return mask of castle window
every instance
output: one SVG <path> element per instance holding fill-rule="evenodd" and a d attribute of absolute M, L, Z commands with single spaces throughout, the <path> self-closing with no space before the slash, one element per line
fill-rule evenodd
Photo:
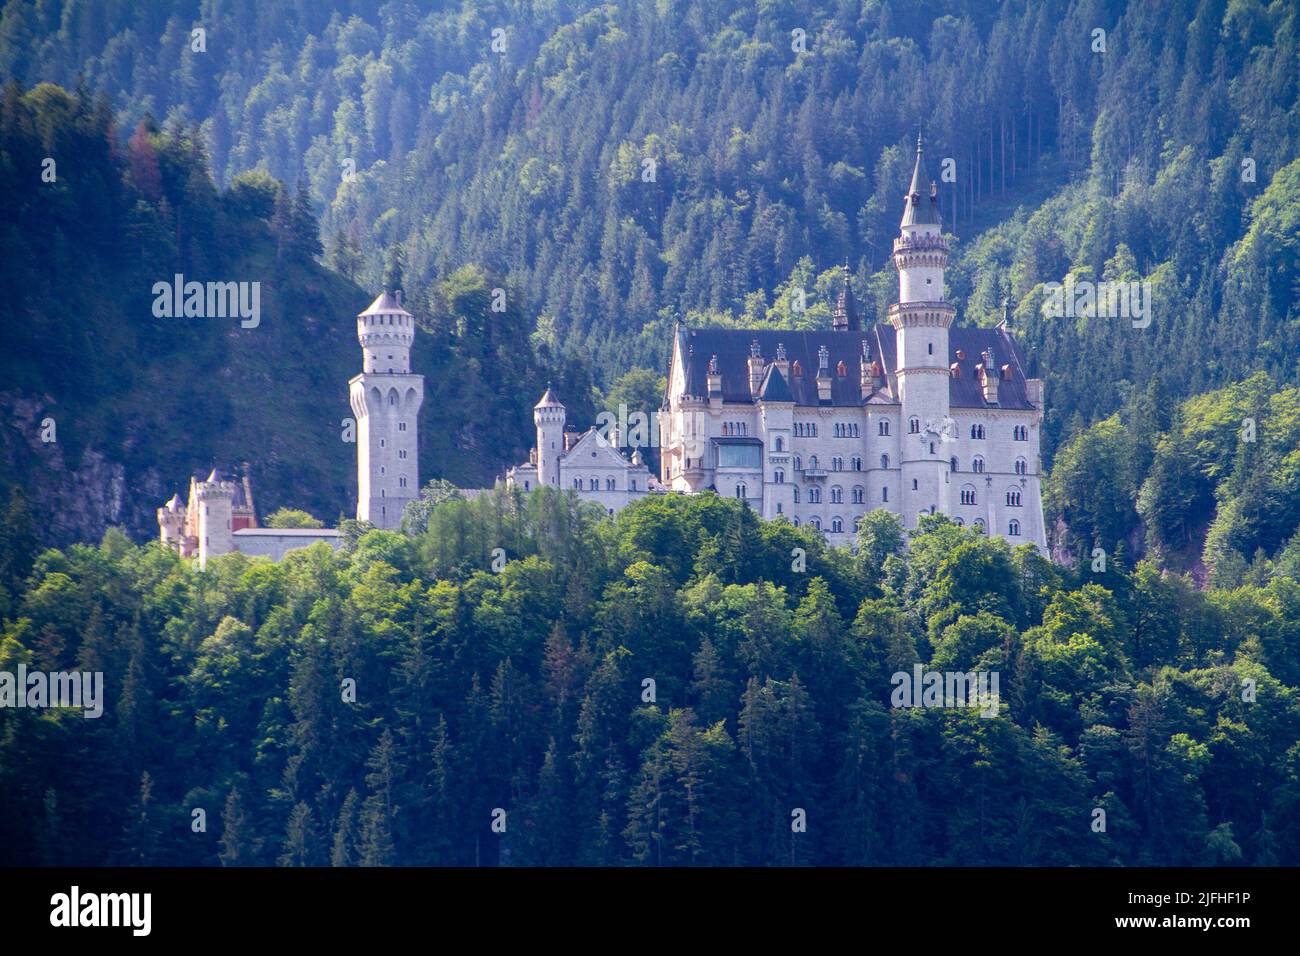
<path fill-rule="evenodd" d="M 782 436 L 776 436 L 774 443 L 775 451 L 780 452 L 784 450 L 784 445 Z"/>
<path fill-rule="evenodd" d="M 818 530 L 818 531 L 822 530 L 822 526 L 821 521 L 819 517 L 813 516 L 815 517 L 810 518 L 810 522 L 814 528 Z"/>
<path fill-rule="evenodd" d="M 774 483 L 779 484 L 784 483 L 785 475 L 783 470 L 777 469 L 774 473 Z"/>
<path fill-rule="evenodd" d="M 958 469 L 958 460 L 955 456 L 950 459 L 950 471 L 955 473 Z"/>
<path fill-rule="evenodd" d="M 918 480 L 914 478 L 912 481 L 912 490 L 918 490 Z"/>
<path fill-rule="evenodd" d="M 589 490 L 594 491 L 598 490 L 598 479 L 594 478 L 589 478 Z"/>
<path fill-rule="evenodd" d="M 792 520 L 792 524 L 796 528 L 800 526 L 800 519 L 796 515 Z"/>
<path fill-rule="evenodd" d="M 862 471 L 862 458 L 859 456 L 854 456 L 851 460 L 852 469 L 855 471 Z"/>
<path fill-rule="evenodd" d="M 524 484 L 525 485 L 525 489 L 526 491 L 530 489 L 530 482 L 526 480 Z"/>
<path fill-rule="evenodd" d="M 397 403 L 397 396 L 395 391 L 389 393 L 389 405 L 394 407 Z"/>
<path fill-rule="evenodd" d="M 888 436 L 890 433 L 890 425 L 888 420 L 883 419 L 878 422 L 878 432 L 880 436 Z"/>
<path fill-rule="evenodd" d="M 927 352 L 929 355 L 933 355 L 933 344 L 929 343 L 927 346 Z M 927 278 L 927 284 L 930 282 Z"/>
<path fill-rule="evenodd" d="M 794 456 L 793 461 L 794 469 L 798 471 L 802 470 L 802 461 L 801 456 Z"/>
<path fill-rule="evenodd" d="M 385 475 L 386 473 L 386 467 L 382 466 L 381 465 L 380 471 L 380 475 L 381 477 Z"/>
<path fill-rule="evenodd" d="M 976 491 L 974 487 L 967 485 L 961 489 L 960 496 L 961 505 L 974 505 L 977 503 L 976 496 Z"/>
<path fill-rule="evenodd" d="M 888 487 L 882 487 L 882 501 L 887 503 L 889 499 L 888 492 Z"/>
<path fill-rule="evenodd" d="M 842 489 L 838 487 L 831 488 L 831 503 L 839 504 L 843 503 L 843 494 Z"/>
<path fill-rule="evenodd" d="M 399 487 L 403 488 L 407 487 L 407 480 L 405 476 L 399 476 Z"/>
<path fill-rule="evenodd" d="M 972 472 L 977 473 L 983 473 L 985 470 L 985 463 L 982 456 L 975 456 L 972 462 Z"/>
<path fill-rule="evenodd" d="M 860 486 L 855 486 L 852 490 L 852 503 L 856 504 L 860 504 L 864 503 L 865 495 L 865 490 Z"/>
<path fill-rule="evenodd" d="M 842 518 L 836 517 L 832 519 L 832 525 L 831 529 L 833 533 L 842 533 L 843 529 Z"/>
<path fill-rule="evenodd" d="M 1008 536 L 1020 536 L 1020 523 L 1016 520 L 1010 520 L 1008 527 Z"/>
<path fill-rule="evenodd" d="M 406 431 L 406 422 L 403 421 L 398 423 L 398 431 Z"/>
<path fill-rule="evenodd" d="M 778 515 L 783 513 L 783 507 L 781 502 L 777 502 L 776 507 L 776 512 Z"/>
<path fill-rule="evenodd" d="M 1017 507 L 1021 506 L 1021 492 L 1016 489 L 1007 490 L 1006 497 L 1006 505 L 1012 507 Z"/>
<path fill-rule="evenodd" d="M 821 504 L 821 489 L 814 487 L 808 489 L 808 502 L 811 504 Z"/>
<path fill-rule="evenodd" d="M 631 491 L 637 491 L 637 483 L 635 479 L 631 479 L 629 485 Z"/>
<path fill-rule="evenodd" d="M 1019 441 L 1028 441 L 1028 427 L 1024 425 L 1016 425 L 1013 430 L 1013 439 Z"/>
<path fill-rule="evenodd" d="M 918 434 L 920 431 L 920 422 L 918 417 L 911 417 L 909 420 L 909 434 Z"/>
<path fill-rule="evenodd" d="M 735 493 L 735 498 L 742 499 L 746 497 L 746 486 L 742 483 L 736 484 Z"/>
<path fill-rule="evenodd" d="M 810 457 L 809 464 L 809 470 L 818 470 L 818 457 L 814 455 Z"/>
<path fill-rule="evenodd" d="M 407 451 L 404 449 L 399 449 L 399 459 L 403 460 L 407 458 Z"/>
<path fill-rule="evenodd" d="M 606 481 L 606 490 L 611 491 L 616 490 L 616 486 L 615 479 L 609 477 Z"/>
<path fill-rule="evenodd" d="M 890 462 L 888 454 L 882 454 L 880 458 L 880 467 L 887 470 L 890 466 Z"/>
<path fill-rule="evenodd" d="M 985 523 L 983 518 L 976 518 L 973 523 L 975 530 L 981 533 L 983 533 L 985 529 Z"/>
<path fill-rule="evenodd" d="M 1023 475 L 1027 474 L 1027 464 L 1024 458 L 1018 458 L 1015 462 L 1014 468 L 1016 475 Z"/>
<path fill-rule="evenodd" d="M 985 428 L 983 424 L 971 425 L 971 431 L 970 435 L 971 439 L 981 440 L 985 438 Z"/>
<path fill-rule="evenodd" d="M 379 443 L 381 448 L 387 447 L 386 446 L 386 440 L 382 438 L 381 438 Z"/>
<path fill-rule="evenodd" d="M 800 493 L 799 489 L 796 485 L 793 489 L 793 504 L 800 504 Z"/>
<path fill-rule="evenodd" d="M 832 462 L 832 467 L 834 471 L 843 471 L 843 459 L 840 457 L 833 457 Z"/>
<path fill-rule="evenodd" d="M 577 490 L 581 490 L 582 486 L 581 478 L 573 478 L 573 487 Z"/>

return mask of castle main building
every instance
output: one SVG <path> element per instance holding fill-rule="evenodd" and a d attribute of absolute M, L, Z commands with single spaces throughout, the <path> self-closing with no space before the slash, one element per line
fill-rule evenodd
<path fill-rule="evenodd" d="M 661 483 L 681 493 L 709 489 L 744 500 L 768 520 L 784 515 L 793 523 L 814 525 L 834 544 L 849 545 L 859 520 L 870 510 L 883 507 L 901 515 L 907 528 L 915 528 L 922 513 L 944 513 L 960 523 L 1046 550 L 1041 500 L 1039 446 L 1044 394 L 1042 379 L 1027 377 L 1021 352 L 1004 321 L 995 329 L 951 327 L 956 312 L 943 293 L 949 246 L 942 234 L 936 183 L 926 186 L 921 142 L 892 258 L 899 275 L 899 300 L 888 309 L 888 323 L 861 328 L 847 273 L 829 331 L 695 329 L 676 327 L 665 398 L 660 414 Z"/>

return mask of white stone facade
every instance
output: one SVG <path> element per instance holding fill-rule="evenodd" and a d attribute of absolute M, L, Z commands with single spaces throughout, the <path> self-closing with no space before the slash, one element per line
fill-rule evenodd
<path fill-rule="evenodd" d="M 784 518 L 819 528 L 832 544 L 850 545 L 858 522 L 869 510 L 883 507 L 901 515 L 906 528 L 915 528 L 922 513 L 943 513 L 964 524 L 1046 551 L 1041 499 L 1039 448 L 1044 396 L 1042 380 L 1026 376 L 1019 349 L 1004 322 L 995 329 L 952 327 L 955 309 L 945 300 L 943 282 L 949 247 L 941 232 L 936 187 L 923 197 L 920 147 L 893 258 L 899 274 L 899 302 L 889 308 L 889 324 L 859 328 L 847 275 L 832 330 L 817 332 L 676 328 L 664 405 L 659 414 L 662 484 L 688 494 L 708 489 L 743 499 L 766 519 Z"/>
<path fill-rule="evenodd" d="M 534 409 L 534 419 L 537 430 L 537 444 L 530 454 L 530 461 L 509 469 L 506 476 L 507 485 L 527 492 L 543 484 L 565 490 L 572 490 L 582 499 L 598 504 L 610 515 L 651 492 L 653 479 L 637 451 L 629 459 L 594 427 L 581 434 L 565 431 L 566 411 L 549 387 Z"/>
<path fill-rule="evenodd" d="M 363 350 L 363 372 L 349 381 L 350 402 L 357 421 L 358 477 L 357 519 L 384 529 L 398 529 L 405 505 L 419 497 L 418 448 L 418 417 L 424 394 L 423 376 L 410 373 L 410 350 L 414 337 L 414 320 L 396 298 L 385 291 L 357 319 L 357 331 Z"/>

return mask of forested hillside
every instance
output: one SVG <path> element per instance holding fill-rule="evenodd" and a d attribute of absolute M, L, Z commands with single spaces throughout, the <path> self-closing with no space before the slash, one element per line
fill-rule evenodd
<path fill-rule="evenodd" d="M 97 539 L 108 525 L 124 526 L 140 538 L 158 533 L 154 510 L 177 490 L 186 495 L 191 473 L 250 463 L 257 505 L 264 516 L 284 505 L 305 508 L 333 524 L 355 502 L 355 445 L 344 442 L 348 379 L 361 369 L 354 317 L 375 295 L 320 265 L 317 218 L 307 195 L 256 171 L 240 175 L 219 191 L 209 175 L 204 137 L 175 122 L 165 131 L 144 120 L 125 138 L 107 99 L 46 84 L 25 92 L 11 82 L 0 101 L 0 188 L 5 214 L 0 224 L 0 371 L 0 484 L 21 488 L 39 518 L 39 533 L 48 544 Z M 516 304 L 497 314 L 488 310 L 492 280 L 470 266 L 441 281 L 423 314 L 414 370 L 426 374 L 429 400 L 423 417 L 422 470 L 474 486 L 526 453 L 531 401 L 551 375 L 573 395 L 576 413 L 589 406 L 587 370 L 529 345 L 527 324 Z M 261 310 L 257 320 L 155 315 L 153 286 L 178 274 L 189 280 L 258 283 Z"/>
<path fill-rule="evenodd" d="M 661 373 L 672 313 L 700 322 L 802 324 L 825 320 L 831 268 L 848 259 L 867 310 L 884 310 L 897 286 L 887 259 L 915 135 L 922 133 L 957 252 L 948 283 L 962 322 L 991 323 L 1009 295 L 1016 326 L 1047 382 L 1046 458 L 1105 420 L 1140 421 L 1149 444 L 1173 426 L 1181 402 L 1266 372 L 1277 387 L 1300 384 L 1297 239 L 1300 219 L 1300 19 L 1286 0 L 913 2 L 507 3 L 423 5 L 392 0 L 313 5 L 282 0 L 133 4 L 9 1 L 0 14 L 0 73 L 106 92 L 128 131 L 147 116 L 164 128 L 199 129 L 217 184 L 255 169 L 305 191 L 320 217 L 325 263 L 371 290 L 400 262 L 409 305 L 428 323 L 447 313 L 445 282 L 469 267 L 507 290 L 514 326 L 491 314 L 470 318 L 512 342 L 530 329 L 536 347 L 579 357 L 605 389 L 635 366 Z M 1058 553 L 1148 546 L 1150 507 L 1136 501 L 1157 451 L 1154 444 L 1132 458 L 1120 500 L 1056 507 Z M 1115 319 L 1045 317 L 1042 284 L 1067 279 L 1150 281 L 1153 321 L 1141 330 Z M 426 426 L 427 446 L 493 448 L 475 476 L 455 474 L 454 457 L 436 455 L 426 473 L 477 483 L 512 454 L 528 427 L 485 418 L 455 395 L 446 421 Z M 1163 560 L 1197 565 L 1213 514 L 1182 516 L 1191 540 L 1152 539 Z M 792 314 L 787 293 L 796 285 L 812 291 L 807 313 Z M 565 401 L 583 404 L 588 394 L 575 378 Z M 75 317 L 94 332 L 93 313 Z"/>
<path fill-rule="evenodd" d="M 544 489 L 525 499 L 500 495 L 438 503 L 410 533 L 349 531 L 349 547 L 336 555 L 322 544 L 277 563 L 228 554 L 198 574 L 156 544 L 136 546 L 114 531 L 102 543 L 37 556 L 11 534 L 0 541 L 0 585 L 15 587 L 0 638 L 0 668 L 99 669 L 107 678 L 103 717 L 85 720 L 78 711 L 0 709 L 0 854 L 5 862 L 232 865 L 539 864 L 1213 865 L 1300 864 L 1300 586 L 1292 570 L 1263 585 L 1204 591 L 1144 564 L 1071 575 L 1034 553 L 930 517 L 905 552 L 897 517 L 877 511 L 867 517 L 858 555 L 827 547 L 813 530 L 763 522 L 742 504 L 712 495 L 651 497 L 607 521 L 599 508 Z M 919 662 L 938 669 L 1000 672 L 999 711 L 891 707 L 892 675 Z"/>

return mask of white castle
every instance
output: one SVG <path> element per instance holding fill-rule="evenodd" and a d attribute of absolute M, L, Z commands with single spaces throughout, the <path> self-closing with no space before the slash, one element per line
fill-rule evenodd
<path fill-rule="evenodd" d="M 956 311 L 943 295 L 949 246 L 942 234 L 936 183 L 925 188 L 921 141 L 892 258 L 899 275 L 899 301 L 888 308 L 889 323 L 861 329 L 847 270 L 829 331 L 694 329 L 676 325 L 664 400 L 658 415 L 660 476 L 652 477 L 637 450 L 626 456 L 620 448 L 627 437 L 593 428 L 581 433 L 566 430 L 566 410 L 549 386 L 533 410 L 537 441 L 528 461 L 507 471 L 505 484 L 529 492 L 542 485 L 571 491 L 612 514 L 649 493 L 713 491 L 740 499 L 765 518 L 812 526 L 835 545 L 851 545 L 860 520 L 875 507 L 897 512 L 910 530 L 923 514 L 943 513 L 959 523 L 1046 551 L 1040 488 L 1039 448 L 1044 392 L 1042 379 L 1028 377 L 1006 316 L 995 329 L 951 327 Z M 382 529 L 399 529 L 404 507 L 419 496 L 418 419 L 424 393 L 423 377 L 409 370 L 415 322 L 397 297 L 384 292 L 357 319 L 364 369 L 348 383 L 358 448 L 358 518 Z M 213 470 L 206 480 L 192 479 L 188 505 L 177 496 L 157 511 L 162 542 L 200 560 L 232 551 L 273 556 L 321 540 L 339 546 L 340 533 L 331 529 L 259 529 L 247 474 L 237 480 Z"/>
<path fill-rule="evenodd" d="M 922 145 L 918 139 L 915 165 L 892 258 L 899 275 L 899 300 L 888 309 L 889 324 L 860 329 L 847 271 L 829 331 L 691 329 L 678 325 L 673 344 L 665 400 L 659 415 L 662 484 L 687 494 L 707 489 L 745 501 L 767 519 L 782 517 L 817 528 L 834 544 L 850 544 L 859 520 L 871 509 L 884 508 L 900 514 L 907 529 L 915 528 L 921 514 L 943 513 L 959 523 L 1046 551 L 1040 488 L 1040 438 L 1044 393 L 1042 379 L 1028 377 L 1006 313 L 996 329 L 951 327 L 956 312 L 943 293 L 949 246 L 941 231 L 937 185 L 931 181 L 925 196 Z"/>

